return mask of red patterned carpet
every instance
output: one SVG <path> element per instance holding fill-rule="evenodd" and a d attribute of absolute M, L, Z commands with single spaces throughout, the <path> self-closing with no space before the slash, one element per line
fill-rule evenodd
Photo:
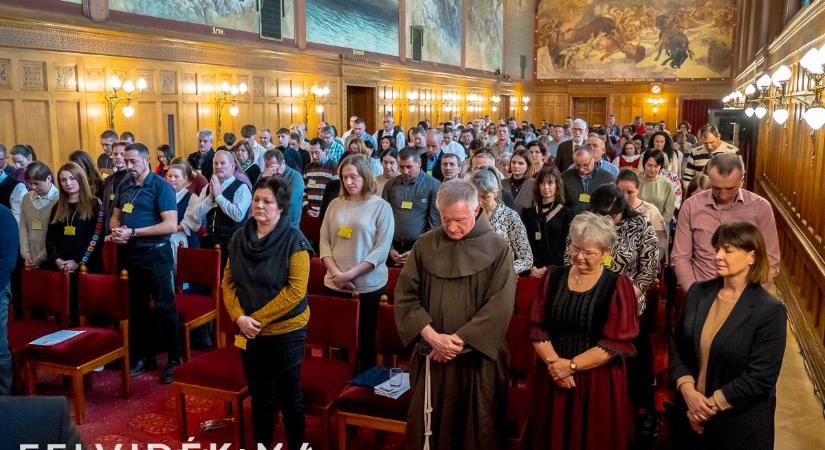
<path fill-rule="evenodd" d="M 132 397 L 124 400 L 120 395 L 121 380 L 119 371 L 107 370 L 92 374 L 92 386 L 86 392 L 88 419 L 86 424 L 79 426 L 84 442 L 93 448 L 94 444 L 101 444 L 103 449 L 113 449 L 118 443 L 131 450 L 131 444 L 137 444 L 139 449 L 146 449 L 148 443 L 163 443 L 174 449 L 181 443 L 177 421 L 177 405 L 170 385 L 159 384 L 160 369 L 132 379 Z M 231 427 L 207 431 L 200 431 L 200 423 L 206 420 L 224 418 L 225 406 L 213 400 L 189 396 L 187 400 L 188 429 L 200 445 L 231 443 Z M 395 450 L 404 448 L 403 436 L 385 433 L 377 436 L 369 430 L 359 430 L 358 434 L 350 437 L 349 448 L 369 450 Z M 64 386 L 58 377 L 42 377 L 38 386 L 38 395 L 69 395 L 68 384 Z M 662 336 L 654 336 L 655 370 L 659 372 L 666 368 L 666 343 Z M 314 449 L 319 450 L 323 448 L 317 440 L 319 434 L 319 419 L 307 414 L 307 437 Z M 252 443 L 249 404 L 248 399 L 245 404 L 246 431 L 246 443 Z M 657 388 L 657 409 L 661 412 L 663 401 L 667 400 L 669 394 L 664 385 Z M 333 423 L 331 448 L 337 448 L 337 430 Z M 283 431 L 279 425 L 276 429 L 276 437 L 283 442 Z M 663 430 L 656 448 L 663 448 L 663 435 L 667 432 Z M 162 368 L 165 362 L 162 358 L 159 362 Z"/>
<path fill-rule="evenodd" d="M 93 449 L 95 444 L 101 444 L 103 449 L 114 449 L 117 444 L 123 444 L 123 449 L 132 450 L 131 444 L 138 444 L 138 449 L 146 449 L 149 443 L 163 443 L 174 449 L 181 443 L 177 421 L 177 405 L 170 385 L 159 384 L 161 369 L 132 379 L 132 397 L 124 400 L 120 394 L 121 380 L 119 371 L 106 370 L 92 374 L 92 387 L 86 391 L 88 422 L 79 426 L 84 443 Z M 224 405 L 212 400 L 188 396 L 187 401 L 188 429 L 203 449 L 212 443 L 221 444 L 231 442 L 231 427 L 201 432 L 198 424 L 206 420 L 223 418 L 225 414 Z M 377 442 L 375 434 L 367 430 L 360 430 L 359 435 L 350 437 L 349 448 L 371 450 L 384 449 L 389 450 L 404 449 L 403 436 L 390 434 L 379 436 Z M 38 386 L 38 395 L 70 395 L 69 385 L 63 386 L 58 377 L 42 377 Z M 319 434 L 319 419 L 307 414 L 307 437 L 314 449 L 319 450 L 323 448 L 317 440 Z M 246 433 L 247 444 L 252 442 L 249 405 L 248 399 L 245 403 Z M 276 436 L 280 441 L 285 442 L 282 428 L 278 424 Z M 332 427 L 332 448 L 336 448 L 337 428 Z M 251 444 L 243 448 L 255 448 Z M 166 361 L 160 360 L 161 367 Z"/>

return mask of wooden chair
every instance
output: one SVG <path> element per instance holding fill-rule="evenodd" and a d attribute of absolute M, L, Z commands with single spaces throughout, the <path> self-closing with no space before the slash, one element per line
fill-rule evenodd
<path fill-rule="evenodd" d="M 529 317 L 531 307 L 536 298 L 541 295 L 540 289 L 543 279 L 531 277 L 519 277 L 517 280 L 516 303 L 515 308 L 515 314 L 527 317 Z"/>
<path fill-rule="evenodd" d="M 233 431 L 233 448 L 243 448 L 244 425 L 243 410 L 243 401 L 249 394 L 239 349 L 233 345 L 232 340 L 237 330 L 223 305 L 218 307 L 217 340 L 218 349 L 206 353 L 191 360 L 174 369 L 174 380 L 172 388 L 178 407 L 178 422 L 181 440 L 185 441 L 189 435 L 187 424 L 185 395 L 189 395 L 222 401 L 226 406 L 227 414 L 234 418 Z"/>
<path fill-rule="evenodd" d="M 394 298 L 395 288 L 402 269 L 400 268 L 388 268 L 388 280 L 385 289 L 385 293 L 381 297 L 381 302 L 387 302 L 390 304 L 394 304 Z"/>
<path fill-rule="evenodd" d="M 509 450 L 519 450 L 523 448 L 528 422 L 530 416 L 532 399 L 530 398 L 532 378 L 532 374 L 536 364 L 536 356 L 531 341 L 528 336 L 528 328 L 529 320 L 526 316 L 514 315 L 511 320 L 508 328 L 506 337 L 510 355 L 510 366 L 511 384 L 508 391 L 507 418 L 506 428 L 508 433 Z"/>
<path fill-rule="evenodd" d="M 23 362 L 21 357 L 23 350 L 29 342 L 59 330 L 66 328 L 69 320 L 70 300 L 70 278 L 68 272 L 50 271 L 34 269 L 22 271 L 22 311 L 23 317 L 20 321 L 8 321 L 8 341 L 14 369 L 14 377 L 13 386 L 17 391 L 22 393 L 24 389 Z M 10 309 L 9 318 L 15 317 Z"/>
<path fill-rule="evenodd" d="M 336 412 L 338 427 L 338 450 L 346 450 L 348 443 L 347 426 L 361 427 L 401 434 L 406 433 L 406 420 L 411 398 L 411 391 L 406 392 L 397 401 L 374 394 L 373 388 L 352 385 L 347 387 L 337 401 Z M 393 305 L 381 303 L 379 307 L 378 323 L 376 339 L 376 348 L 380 359 L 384 358 L 385 366 L 407 368 L 409 359 L 409 351 L 404 346 L 400 339 L 395 322 Z"/>
<path fill-rule="evenodd" d="M 307 333 L 307 346 L 310 353 L 303 359 L 301 379 L 306 411 L 320 415 L 321 421 L 321 448 L 325 450 L 329 448 L 330 416 L 337 400 L 349 381 L 355 373 L 358 344 L 359 300 L 317 295 L 309 295 L 308 300 L 311 313 Z M 345 349 L 347 354 L 346 360 L 333 357 L 333 349 Z M 312 356 L 312 348 L 321 348 L 320 357 Z"/>
<path fill-rule="evenodd" d="M 313 217 L 305 213 L 301 216 L 300 229 L 304 235 L 310 242 L 317 253 L 319 247 L 320 237 L 320 232 L 323 218 L 319 217 Z"/>
<path fill-rule="evenodd" d="M 129 326 L 128 279 L 126 271 L 122 271 L 120 276 L 87 273 L 85 266 L 81 266 L 81 271 L 78 278 L 78 305 L 81 327 L 71 329 L 84 332 L 61 343 L 50 346 L 27 345 L 24 351 L 24 367 L 28 395 L 35 395 L 37 370 L 71 377 L 77 424 L 83 424 L 86 420 L 86 414 L 83 377 L 98 367 L 120 359 L 123 379 L 122 394 L 124 398 L 129 398 L 131 391 L 131 384 L 129 358 Z M 101 327 L 85 326 L 89 317 L 100 318 L 116 322 L 118 326 L 116 330 Z"/>
<path fill-rule="evenodd" d="M 103 272 L 107 274 L 116 275 L 118 267 L 118 244 L 111 242 L 103 242 L 102 252 L 103 268 Z"/>
<path fill-rule="evenodd" d="M 327 269 L 321 258 L 311 258 L 310 263 L 310 271 L 307 292 L 308 295 L 325 295 L 327 292 L 324 282 L 324 278 L 327 272 Z"/>
<path fill-rule="evenodd" d="M 191 331 L 198 327 L 216 319 L 220 300 L 221 280 L 221 250 L 217 245 L 215 249 L 187 248 L 181 245 L 178 249 L 177 260 L 175 305 L 180 316 L 183 330 L 184 346 L 183 359 L 187 362 L 191 357 Z M 183 292 L 183 283 L 195 284 L 211 290 L 210 295 Z"/>

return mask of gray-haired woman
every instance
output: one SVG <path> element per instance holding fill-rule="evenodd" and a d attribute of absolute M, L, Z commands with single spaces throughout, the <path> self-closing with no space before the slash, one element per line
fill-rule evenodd
<path fill-rule="evenodd" d="M 507 241 L 513 253 L 514 270 L 517 274 L 529 270 L 533 263 L 533 257 L 527 236 L 526 229 L 519 216 L 514 210 L 503 204 L 502 197 L 502 185 L 494 169 L 485 167 L 478 170 L 472 177 L 472 182 L 478 190 L 479 196 L 479 204 L 487 217 L 493 230 Z"/>
<path fill-rule="evenodd" d="M 533 436 L 533 449 L 574 449 L 597 448 L 626 449 L 629 441 L 632 422 L 623 357 L 636 353 L 632 342 L 638 333 L 635 294 L 631 280 L 624 275 L 605 269 L 603 262 L 617 239 L 616 228 L 609 218 L 585 212 L 575 217 L 570 226 L 570 253 L 572 265 L 552 267 L 545 276 L 540 295 L 531 307 L 529 335 L 537 354 L 546 363 L 546 370 L 537 370 L 534 418 L 535 430 L 542 430 Z"/>

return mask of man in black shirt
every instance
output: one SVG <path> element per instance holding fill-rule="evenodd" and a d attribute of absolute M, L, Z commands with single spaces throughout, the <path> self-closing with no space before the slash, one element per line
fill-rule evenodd
<path fill-rule="evenodd" d="M 173 368 L 180 364 L 179 331 L 179 319 L 175 304 L 173 256 L 169 238 L 177 229 L 177 209 L 175 193 L 170 184 L 149 169 L 149 149 L 139 142 L 126 147 L 124 157 L 129 178 L 122 184 L 110 222 L 111 229 L 110 240 L 122 245 L 129 276 L 130 314 L 132 325 L 130 329 L 131 354 L 135 361 L 131 373 L 135 376 L 158 367 L 153 350 L 148 344 L 152 337 L 150 313 L 150 297 L 154 299 L 156 312 L 160 317 L 165 346 L 168 353 L 166 370 L 161 378 L 161 383 L 172 383 Z"/>

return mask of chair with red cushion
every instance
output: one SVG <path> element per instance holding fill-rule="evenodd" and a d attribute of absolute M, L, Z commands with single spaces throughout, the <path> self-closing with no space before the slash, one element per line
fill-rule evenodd
<path fill-rule="evenodd" d="M 80 327 L 71 329 L 83 333 L 51 346 L 27 345 L 23 351 L 25 375 L 28 395 L 35 395 L 37 371 L 41 371 L 71 377 L 75 403 L 76 421 L 82 425 L 86 420 L 86 414 L 83 379 L 85 375 L 91 372 L 96 368 L 120 359 L 123 379 L 122 392 L 124 398 L 129 398 L 131 391 L 131 384 L 129 360 L 129 325 L 128 280 L 126 271 L 121 272 L 121 276 L 101 274 L 89 274 L 82 265 L 78 280 L 78 309 L 80 317 Z M 89 317 L 108 320 L 118 325 L 113 329 L 86 325 Z"/>
<path fill-rule="evenodd" d="M 118 245 L 112 242 L 104 242 L 102 249 L 103 273 L 114 275 L 117 274 L 117 269 L 118 263 L 117 259 L 118 255 Z"/>
<path fill-rule="evenodd" d="M 347 426 L 362 427 L 402 434 L 406 432 L 406 420 L 411 398 L 411 391 L 404 393 L 399 399 L 395 400 L 374 394 L 373 388 L 361 386 L 349 385 L 337 401 L 336 410 L 338 429 L 338 450 L 346 450 L 347 444 Z M 383 303 L 379 305 L 376 348 L 380 358 L 390 358 L 384 366 L 407 368 L 409 359 L 409 353 L 401 341 L 395 322 L 393 305 Z"/>
<path fill-rule="evenodd" d="M 188 361 L 191 356 L 191 331 L 198 327 L 216 319 L 220 296 L 221 284 L 221 251 L 218 247 L 214 249 L 188 248 L 181 246 L 178 250 L 177 257 L 176 288 L 175 305 L 180 316 L 184 340 L 184 361 Z M 182 287 L 184 283 L 194 284 L 211 290 L 210 295 L 183 292 Z"/>
<path fill-rule="evenodd" d="M 531 409 L 530 386 L 532 380 L 531 375 L 535 367 L 536 357 L 532 343 L 528 336 L 528 326 L 529 320 L 526 316 L 514 315 L 511 320 L 507 332 L 506 337 L 510 355 L 510 366 L 511 384 L 508 391 L 507 420 L 506 428 L 510 450 L 522 449 Z"/>
<path fill-rule="evenodd" d="M 395 289 L 399 276 L 401 272 L 401 268 L 388 268 L 388 280 L 385 289 L 385 293 L 381 297 L 381 302 L 387 302 L 394 305 L 394 293 Z"/>
<path fill-rule="evenodd" d="M 327 290 L 324 284 L 324 278 L 327 272 L 327 268 L 322 259 L 317 257 L 310 259 L 310 271 L 307 292 L 310 295 L 326 295 Z"/>
<path fill-rule="evenodd" d="M 9 321 L 8 326 L 8 335 L 9 349 L 13 359 L 14 375 L 14 386 L 16 390 L 23 392 L 23 376 L 21 355 L 22 351 L 29 342 L 59 330 L 66 328 L 69 319 L 70 299 L 70 278 L 68 273 L 64 272 L 33 269 L 23 271 L 22 278 L 22 307 L 23 319 L 16 321 Z M 9 317 L 14 317 L 10 312 Z"/>
<path fill-rule="evenodd" d="M 515 314 L 523 316 L 529 316 L 531 307 L 536 298 L 540 295 L 540 291 L 542 280 L 541 278 L 529 277 L 519 277 L 517 281 L 516 302 Z"/>
<path fill-rule="evenodd" d="M 237 330 L 225 308 L 222 304 L 218 307 L 217 336 L 217 349 L 206 353 L 188 361 L 174 369 L 173 393 L 178 405 L 178 421 L 181 440 L 186 440 L 188 436 L 185 395 L 189 395 L 222 401 L 227 407 L 227 411 L 234 419 L 233 448 L 243 448 L 243 401 L 249 394 L 239 349 L 234 345 L 232 340 Z"/>
<path fill-rule="evenodd" d="M 316 295 L 309 295 L 308 300 L 311 314 L 307 331 L 307 346 L 310 351 L 303 361 L 301 378 L 305 407 L 308 412 L 319 414 L 321 419 L 321 448 L 325 450 L 329 448 L 330 415 L 337 400 L 356 371 L 356 357 L 358 349 L 359 301 L 355 299 Z M 346 360 L 333 357 L 333 349 L 346 350 L 347 356 Z M 320 353 L 316 357 L 311 353 Z"/>
<path fill-rule="evenodd" d="M 320 240 L 320 232 L 323 218 L 319 217 L 313 217 L 305 213 L 301 216 L 300 229 L 304 235 L 310 242 L 317 251 Z"/>

